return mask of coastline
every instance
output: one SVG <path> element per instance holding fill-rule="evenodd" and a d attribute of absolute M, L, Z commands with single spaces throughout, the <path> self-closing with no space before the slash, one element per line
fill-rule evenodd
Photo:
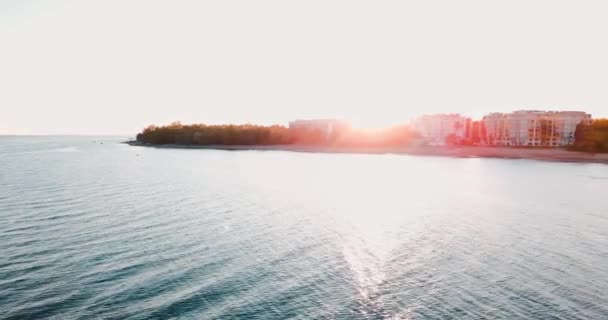
<path fill-rule="evenodd" d="M 422 146 L 412 146 L 396 148 L 392 147 L 343 147 L 296 145 L 181 145 L 175 144 L 155 145 L 142 143 L 135 141 L 127 141 L 123 143 L 133 146 L 176 149 L 193 149 L 239 151 L 255 150 L 260 151 L 281 151 L 315 153 L 339 153 L 362 154 L 397 154 L 427 156 L 436 156 L 462 158 L 488 158 L 511 159 L 524 159 L 557 162 L 584 163 L 593 163 L 608 164 L 608 153 L 589 153 L 577 151 L 570 151 L 559 148 L 519 148 L 484 146 L 462 146 L 444 147 Z"/>

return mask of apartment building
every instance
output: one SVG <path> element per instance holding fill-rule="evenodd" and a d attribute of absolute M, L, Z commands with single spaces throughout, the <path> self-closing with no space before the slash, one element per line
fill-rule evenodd
<path fill-rule="evenodd" d="M 591 121 L 591 115 L 580 111 L 549 111 L 527 110 L 521 110 L 509 113 L 492 113 L 484 116 L 482 121 L 485 129 L 485 133 L 481 140 L 483 144 L 506 146 L 534 146 L 555 147 L 573 144 L 576 127 L 579 123 Z"/>

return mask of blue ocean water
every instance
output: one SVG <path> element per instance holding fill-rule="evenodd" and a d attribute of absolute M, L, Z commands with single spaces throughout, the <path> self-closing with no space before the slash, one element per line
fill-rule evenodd
<path fill-rule="evenodd" d="M 322 154 L 269 151 L 180 150 L 134 147 L 118 143 L 126 137 L 0 137 L 0 319 L 569 319 L 608 319 L 608 165 L 497 159 L 465 159 L 387 155 Z"/>

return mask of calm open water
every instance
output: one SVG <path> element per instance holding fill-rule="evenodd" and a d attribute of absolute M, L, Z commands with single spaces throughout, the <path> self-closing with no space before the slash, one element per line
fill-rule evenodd
<path fill-rule="evenodd" d="M 75 137 L 0 137 L 0 319 L 508 319 L 608 319 L 608 165 L 555 163 L 522 160 L 464 159 L 394 155 L 319 154 L 266 151 L 179 150 L 133 147 L 117 143 L 125 138 Z"/>

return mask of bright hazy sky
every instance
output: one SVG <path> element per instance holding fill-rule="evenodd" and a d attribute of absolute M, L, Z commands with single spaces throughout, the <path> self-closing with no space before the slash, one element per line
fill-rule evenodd
<path fill-rule="evenodd" d="M 290 119 L 335 117 L 353 120 L 355 124 L 373 126 L 406 122 L 420 113 L 455 112 L 478 117 L 488 112 L 526 109 L 585 110 L 596 116 L 608 116 L 608 6 L 606 1 L 559 1 L 553 0 L 469 1 L 354 1 L 309 0 L 301 1 L 72 0 L 0 0 L 0 133 L 53 134 L 57 133 L 134 134 L 147 124 L 163 124 L 178 120 L 184 122 L 286 124 Z"/>

